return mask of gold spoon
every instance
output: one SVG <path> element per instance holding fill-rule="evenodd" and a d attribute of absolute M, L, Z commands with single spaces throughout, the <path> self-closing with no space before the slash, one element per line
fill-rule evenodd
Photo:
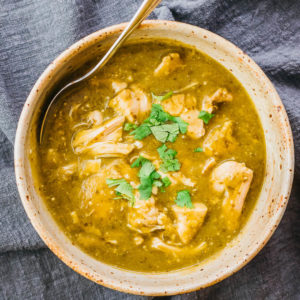
<path fill-rule="evenodd" d="M 124 42 L 131 34 L 140 24 L 154 9 L 160 2 L 162 0 L 144 0 L 142 4 L 122 33 L 99 62 L 87 73 L 81 77 L 69 83 L 59 90 L 51 100 L 47 108 L 42 120 L 40 129 L 39 140 L 40 144 L 42 143 L 44 130 L 48 114 L 52 105 L 58 97 L 60 95 L 66 90 L 70 87 L 90 77 L 97 71 L 103 67 L 112 57 L 121 46 Z"/>

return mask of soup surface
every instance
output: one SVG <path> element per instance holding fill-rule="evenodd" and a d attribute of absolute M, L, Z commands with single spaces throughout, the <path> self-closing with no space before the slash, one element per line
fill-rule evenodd
<path fill-rule="evenodd" d="M 31 155 L 36 183 L 52 215 L 73 243 L 100 261 L 123 268 L 137 271 L 158 272 L 177 269 L 198 263 L 222 248 L 237 234 L 249 216 L 261 189 L 265 167 L 265 147 L 263 131 L 257 114 L 249 96 L 236 78 L 221 65 L 206 55 L 186 46 L 159 40 L 128 45 L 119 50 L 116 56 L 94 77 L 78 86 L 75 90 L 60 99 L 50 113 L 43 141 Z"/>

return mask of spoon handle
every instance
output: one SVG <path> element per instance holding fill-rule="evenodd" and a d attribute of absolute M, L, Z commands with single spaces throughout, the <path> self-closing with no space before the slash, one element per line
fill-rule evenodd
<path fill-rule="evenodd" d="M 98 69 L 102 68 L 110 59 L 120 47 L 123 43 L 140 24 L 154 9 L 161 1 L 162 0 L 144 0 L 142 4 L 122 33 L 99 62 L 86 74 L 82 77 L 81 76 L 80 81 L 87 78 L 91 75 Z"/>

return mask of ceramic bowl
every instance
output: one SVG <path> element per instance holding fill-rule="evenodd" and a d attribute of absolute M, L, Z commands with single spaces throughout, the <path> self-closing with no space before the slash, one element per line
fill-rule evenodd
<path fill-rule="evenodd" d="M 222 280 L 237 271 L 252 259 L 262 248 L 267 242 L 280 222 L 288 201 L 293 177 L 294 159 L 292 134 L 287 116 L 282 103 L 274 87 L 260 68 L 241 50 L 228 41 L 215 34 L 203 29 L 183 23 L 164 21 L 146 21 L 131 37 L 129 41 L 136 41 L 144 39 L 165 38 L 179 41 L 194 47 L 207 54 L 231 71 L 246 89 L 254 103 L 262 123 L 266 142 L 266 172 L 261 193 L 251 216 L 236 238 L 225 248 L 213 256 L 199 264 L 180 270 L 164 273 L 155 274 L 134 272 L 116 268 L 96 260 L 85 253 L 71 243 L 52 218 L 33 183 L 31 166 L 28 157 L 29 151 L 34 151 L 34 146 L 29 147 L 30 137 L 35 134 L 36 129 L 34 125 L 41 112 L 44 100 L 54 88 L 66 78 L 67 74 L 77 69 L 112 43 L 124 28 L 126 24 L 116 25 L 96 32 L 82 39 L 63 52 L 43 73 L 34 86 L 25 104 L 19 122 L 15 142 L 15 166 L 16 180 L 23 205 L 32 224 L 42 239 L 59 258 L 72 269 L 93 281 L 108 287 L 124 292 L 145 295 L 170 295 L 188 292 L 209 286 Z"/>

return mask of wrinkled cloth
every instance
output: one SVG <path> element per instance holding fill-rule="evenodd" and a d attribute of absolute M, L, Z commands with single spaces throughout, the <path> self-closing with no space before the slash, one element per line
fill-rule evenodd
<path fill-rule="evenodd" d="M 129 20 L 141 2 L 140 0 L 0 0 L 0 208 L 0 299 L 141 299 L 145 297 L 125 294 L 105 288 L 92 282 L 77 274 L 60 261 L 43 243 L 33 228 L 22 207 L 15 183 L 13 163 L 13 146 L 17 122 L 24 103 L 33 85 L 48 64 L 65 49 L 81 38 L 99 29 Z M 220 35 L 234 43 L 252 57 L 267 74 L 275 86 L 286 108 L 294 135 L 296 160 L 295 177 L 291 197 L 285 214 L 277 230 L 263 250 L 246 266 L 236 274 L 213 286 L 197 292 L 170 297 L 177 300 L 182 299 L 300 299 L 300 251 L 299 247 L 300 225 L 300 70 L 300 2 L 295 0 L 164 0 L 149 17 L 156 19 L 164 19 L 180 21 L 203 27 Z"/>

